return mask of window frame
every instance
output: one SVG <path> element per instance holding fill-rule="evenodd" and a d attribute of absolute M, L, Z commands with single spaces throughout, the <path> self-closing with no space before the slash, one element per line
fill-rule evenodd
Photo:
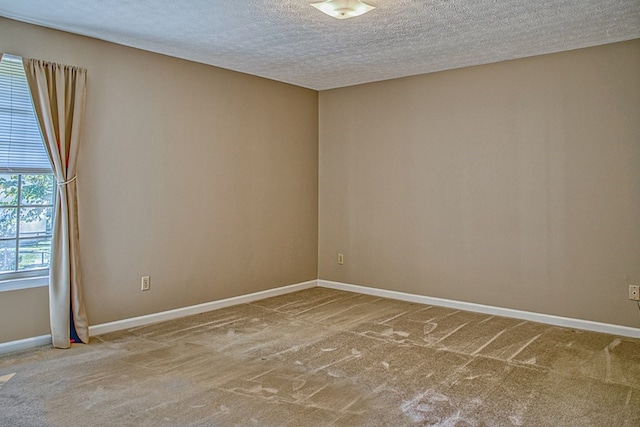
<path fill-rule="evenodd" d="M 20 56 L 3 53 L 1 57 L 3 64 L 5 59 L 9 61 L 2 81 L 3 93 L 9 97 L 4 99 L 2 105 L 5 122 L 2 122 L 3 146 L 8 145 L 8 150 L 3 148 L 6 155 L 0 168 L 0 176 L 18 175 L 18 191 L 15 205 L 0 205 L 4 208 L 16 208 L 16 232 L 14 237 L 1 237 L 0 241 L 15 241 L 15 271 L 0 272 L 0 292 L 48 285 L 52 252 L 50 248 L 48 266 L 19 271 L 21 242 L 42 238 L 46 238 L 52 241 L 52 229 L 41 236 L 28 237 L 20 236 L 20 213 L 23 209 L 36 208 L 51 208 L 53 218 L 56 214 L 57 194 L 57 187 L 54 173 L 49 163 L 48 156 L 33 104 L 30 90 Z M 53 194 L 46 204 L 23 204 L 22 196 L 23 184 L 25 175 L 47 175 L 52 177 L 51 189 Z M 39 135 L 42 150 L 34 148 Z M 13 157 L 12 153 L 21 153 Z"/>

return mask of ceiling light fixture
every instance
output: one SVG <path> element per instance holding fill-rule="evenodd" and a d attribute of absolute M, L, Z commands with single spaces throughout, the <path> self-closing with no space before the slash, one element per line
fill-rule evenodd
<path fill-rule="evenodd" d="M 326 14 L 338 19 L 344 19 L 358 16 L 376 8 L 367 4 L 366 4 L 359 0 L 328 0 L 320 2 L 311 3 L 311 5 Z"/>

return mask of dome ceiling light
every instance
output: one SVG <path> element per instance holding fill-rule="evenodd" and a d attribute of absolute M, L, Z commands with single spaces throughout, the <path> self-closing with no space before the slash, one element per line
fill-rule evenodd
<path fill-rule="evenodd" d="M 356 17 L 376 8 L 367 4 L 366 4 L 359 0 L 329 0 L 313 3 L 311 5 L 326 14 L 338 19 L 343 19 Z"/>

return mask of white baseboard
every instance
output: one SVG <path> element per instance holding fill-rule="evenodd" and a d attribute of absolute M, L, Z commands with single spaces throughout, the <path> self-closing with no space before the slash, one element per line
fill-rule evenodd
<path fill-rule="evenodd" d="M 640 338 L 640 329 L 629 327 L 524 311 L 412 294 L 324 280 L 314 280 L 300 283 L 187 307 L 101 324 L 89 326 L 90 335 L 98 335 L 206 312 L 311 288 L 318 286 L 328 288 L 423 304 L 440 306 L 543 323 L 558 326 L 604 333 L 635 338 Z M 8 342 L 0 343 L 0 354 L 4 354 L 28 349 L 45 345 L 51 345 L 51 335 L 44 335 Z"/>
<path fill-rule="evenodd" d="M 89 326 L 89 331 L 91 336 L 99 335 L 126 329 L 174 319 L 206 312 L 263 299 L 281 295 L 314 287 L 318 286 L 316 280 L 285 286 L 253 293 L 200 304 L 142 316 L 101 324 Z"/>
<path fill-rule="evenodd" d="M 285 286 L 253 293 L 186 307 L 117 321 L 89 326 L 90 335 L 94 336 L 126 329 L 197 314 L 245 303 L 289 293 L 318 286 L 316 280 Z M 2 343 L 0 343 L 0 354 L 4 354 L 28 349 L 46 345 L 51 345 L 52 341 L 50 334 L 41 336 L 24 339 Z"/>
<path fill-rule="evenodd" d="M 591 321 L 557 316 L 472 303 L 424 296 L 363 286 L 323 280 L 318 280 L 318 286 L 393 299 L 423 304 L 440 306 L 487 314 L 526 320 L 558 326 L 635 338 L 640 338 L 640 328 L 635 328 Z"/>
<path fill-rule="evenodd" d="M 52 339 L 50 334 L 46 335 L 39 336 L 18 340 L 8 342 L 0 343 L 0 355 L 29 349 L 41 346 L 48 345 L 52 345 Z"/>

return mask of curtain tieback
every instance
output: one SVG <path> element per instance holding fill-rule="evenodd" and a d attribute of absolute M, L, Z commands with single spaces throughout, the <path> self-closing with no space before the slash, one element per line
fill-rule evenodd
<path fill-rule="evenodd" d="M 70 179 L 70 180 L 62 182 L 58 182 L 57 185 L 60 186 L 66 185 L 72 182 L 77 179 L 77 174 Z"/>

